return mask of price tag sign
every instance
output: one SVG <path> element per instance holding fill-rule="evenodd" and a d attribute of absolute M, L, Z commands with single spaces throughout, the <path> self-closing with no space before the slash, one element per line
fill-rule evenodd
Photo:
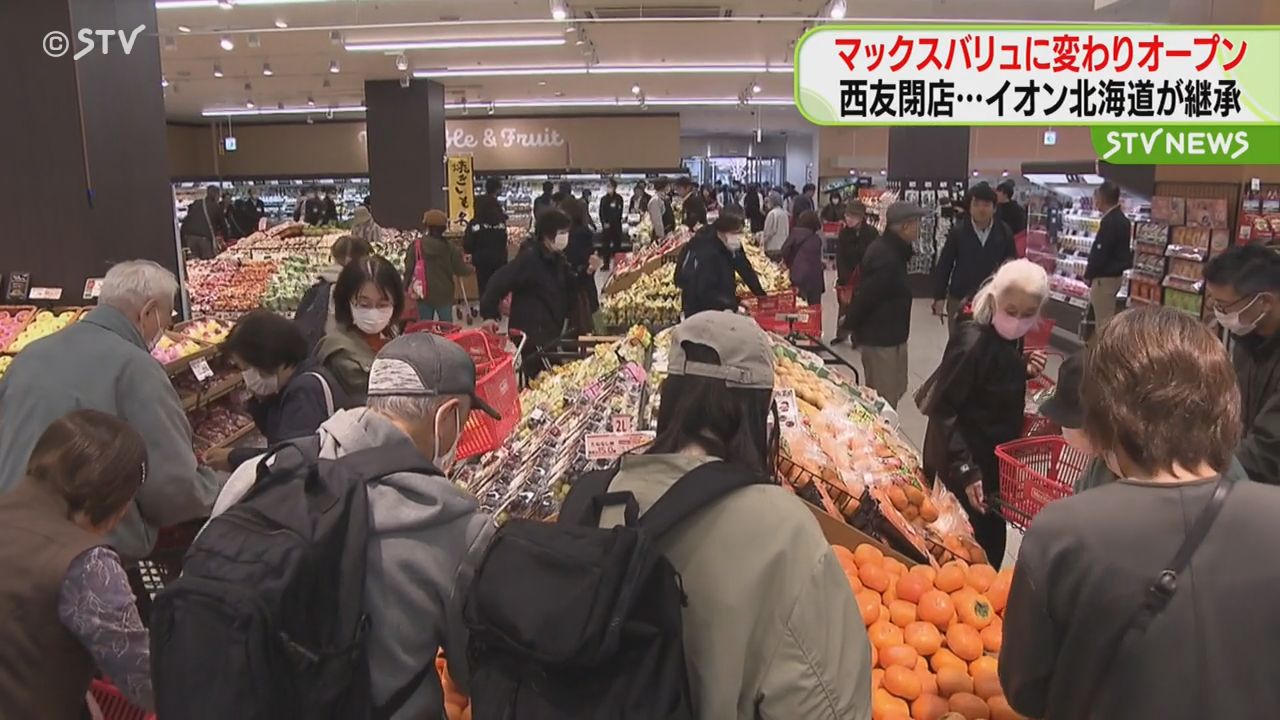
<path fill-rule="evenodd" d="M 206 359 L 200 358 L 190 362 L 190 368 L 197 380 L 201 382 L 213 377 L 214 373 L 210 367 Z"/>
<path fill-rule="evenodd" d="M 643 383 L 647 378 L 647 372 L 643 367 L 636 363 L 630 361 L 624 368 L 628 375 L 638 383 Z"/>
<path fill-rule="evenodd" d="M 610 428 L 612 433 L 629 433 L 635 431 L 635 417 L 625 414 L 616 414 L 611 417 Z"/>
<path fill-rule="evenodd" d="M 656 435 L 650 431 L 641 431 L 622 433 L 601 433 L 587 434 L 584 439 L 585 453 L 588 460 L 610 460 L 615 459 L 628 452 L 651 442 Z"/>
<path fill-rule="evenodd" d="M 774 395 L 774 400 L 777 405 L 780 420 L 785 429 L 793 429 L 799 424 L 799 419 L 798 408 L 794 389 L 778 389 Z"/>
<path fill-rule="evenodd" d="M 600 383 L 596 382 L 586 387 L 582 392 L 583 396 L 589 401 L 593 401 L 602 394 L 603 390 Z"/>
<path fill-rule="evenodd" d="M 99 298 L 103 278 L 90 278 L 86 280 L 83 293 L 83 299 L 87 300 Z"/>
<path fill-rule="evenodd" d="M 530 419 L 536 422 L 539 422 L 544 419 L 546 415 L 541 408 L 535 408 L 530 414 Z"/>
<path fill-rule="evenodd" d="M 59 300 L 63 293 L 62 288 L 44 287 L 35 287 L 30 289 L 29 298 L 35 300 Z"/>

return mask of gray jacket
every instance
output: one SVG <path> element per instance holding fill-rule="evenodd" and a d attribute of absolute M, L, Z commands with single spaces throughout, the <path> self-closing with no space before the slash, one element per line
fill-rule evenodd
<path fill-rule="evenodd" d="M 394 720 L 443 717 L 443 691 L 434 668 L 437 651 L 442 646 L 449 661 L 450 674 L 464 689 L 470 677 L 466 662 L 466 635 L 460 609 L 476 565 L 494 530 L 492 519 L 479 511 L 476 501 L 443 477 L 403 473 L 369 484 L 368 493 L 371 519 L 365 599 L 372 626 L 368 649 L 374 701 L 381 704 L 427 666 L 431 668 L 419 689 L 395 716 Z M 407 436 L 386 418 L 364 408 L 340 411 L 320 427 L 320 458 L 335 459 L 356 451 L 408 440 Z M 240 466 L 228 481 L 214 508 L 214 516 L 233 504 L 252 486 L 260 456 Z"/>
<path fill-rule="evenodd" d="M 146 441 L 148 473 L 131 509 L 108 539 L 126 561 L 149 555 L 156 538 L 156 528 L 205 517 L 220 487 L 214 471 L 198 466 L 192 447 L 191 429 L 178 396 L 162 366 L 148 352 L 139 331 L 118 309 L 102 305 L 73 325 L 31 345 L 15 357 L 7 373 L 0 380 L 0 493 L 14 487 L 24 476 L 30 453 L 47 426 L 70 411 L 88 408 L 110 413 L 128 422 Z"/>
<path fill-rule="evenodd" d="M 810 511 L 800 500 L 774 485 L 756 485 L 737 490 L 696 514 L 659 540 L 658 545 L 680 575 L 689 602 L 683 612 L 684 649 L 694 703 L 699 720 L 867 720 L 871 717 L 871 647 L 851 587 Z M 643 514 L 684 474 L 713 458 L 685 455 L 625 456 L 609 490 L 633 492 Z M 601 527 L 611 527 L 622 521 L 620 509 L 611 507 L 602 514 Z"/>

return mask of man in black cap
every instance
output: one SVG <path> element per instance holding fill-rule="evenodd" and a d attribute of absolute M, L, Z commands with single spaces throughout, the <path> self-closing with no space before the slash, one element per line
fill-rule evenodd
<path fill-rule="evenodd" d="M 497 419 L 498 413 L 476 395 L 476 367 L 467 352 L 453 342 L 427 332 L 403 335 L 387 344 L 371 363 L 367 407 L 339 411 L 318 429 L 320 460 L 332 460 L 363 450 L 411 443 L 435 468 L 429 473 L 396 473 L 367 484 L 369 527 L 364 605 L 373 619 L 366 642 L 374 706 L 385 706 L 395 695 L 399 707 L 392 718 L 442 717 L 443 696 L 434 668 L 437 651 L 442 647 L 448 657 L 450 676 L 465 687 L 469 679 L 466 630 L 460 613 L 467 584 L 495 526 L 491 518 L 480 510 L 475 499 L 448 480 L 463 429 L 471 412 L 478 410 Z M 215 516 L 239 499 L 254 483 L 260 458 L 244 463 L 229 479 L 214 509 Z"/>
<path fill-rule="evenodd" d="M 1039 413 L 1060 427 L 1063 438 L 1071 447 L 1088 455 L 1089 459 L 1082 473 L 1074 480 L 1074 491 L 1078 493 L 1111 482 L 1116 479 L 1101 459 L 1093 457 L 1091 448 L 1083 430 L 1083 410 L 1081 404 L 1080 392 L 1085 362 L 1085 353 L 1081 350 L 1064 361 L 1059 370 L 1054 394 L 1040 406 Z"/>
<path fill-rule="evenodd" d="M 1016 247 L 1012 233 L 1006 224 L 995 219 L 997 197 L 995 192 L 985 181 L 971 189 L 968 195 L 969 205 L 969 216 L 967 221 L 958 222 L 951 228 L 934 271 L 934 301 L 932 307 L 934 315 L 947 318 L 950 332 L 954 333 L 958 314 L 963 305 L 1002 264 L 1017 257 Z"/>

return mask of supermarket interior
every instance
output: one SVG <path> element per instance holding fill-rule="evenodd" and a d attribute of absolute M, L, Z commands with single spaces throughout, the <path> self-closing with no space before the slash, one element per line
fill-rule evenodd
<path fill-rule="evenodd" d="M 0 10 L 8 70 L 0 85 L 20 101 L 1 114 L 9 161 L 0 167 L 0 195 L 11 199 L 0 236 L 0 717 L 227 718 L 325 717 L 427 718 L 619 717 L 1009 720 L 1015 718 L 1268 717 L 1280 697 L 1241 679 L 1234 691 L 1123 711 L 1114 685 L 1062 678 L 1104 665 L 1123 635 L 1126 653 L 1176 656 L 1167 637 L 1219 633 L 1190 609 L 1238 576 L 1212 574 L 1170 603 L 1146 650 L 1133 650 L 1125 620 L 1232 472 L 1276 483 L 1280 453 L 1280 165 L 1115 165 L 1098 159 L 1089 126 L 814 125 L 795 107 L 795 49 L 804 32 L 823 25 L 1095 28 L 1280 26 L 1280 1 L 1110 0 L 44 0 Z M 587 577 L 574 564 L 620 562 L 574 534 L 579 545 L 529 529 L 567 524 L 635 523 L 686 471 L 725 485 L 718 511 L 680 515 L 682 526 L 654 542 L 668 558 L 644 573 L 673 573 L 683 603 L 684 651 L 627 659 L 591 613 L 636 612 L 613 575 Z M 1171 346 L 1211 337 L 1212 349 L 1135 355 L 1127 370 L 1162 374 L 1167 391 L 1142 394 L 1127 419 L 1159 418 L 1160 407 L 1181 434 L 1218 438 L 1225 451 L 1162 445 L 1147 456 L 1117 428 L 1119 455 L 1089 450 L 1080 402 L 1091 419 L 1126 402 L 1123 387 L 1106 402 L 1081 386 L 1130 326 L 1148 318 Z M 1177 499 L 1151 499 L 1178 512 L 1146 544 L 1138 519 L 1111 546 L 1143 548 L 1124 572 L 1060 537 L 1035 536 L 1032 518 L 1094 495 L 1092 507 L 1135 507 L 1152 469 L 1194 485 Z M 85 467 L 104 469 L 145 444 L 141 476 L 123 498 Z M 1105 595 L 1095 610 L 1125 617 L 1083 629 L 1051 616 L 1074 596 Z M 365 519 L 335 521 L 333 489 L 363 477 L 370 485 Z M 772 438 L 731 484 L 686 456 L 750 451 Z M 969 287 L 962 289 L 963 241 L 1009 243 Z M 73 58 L 47 44 L 50 28 L 144 27 L 135 40 L 82 31 Z M 303 469 L 259 460 L 267 448 L 317 435 Z M 1172 400 L 1184 373 L 1210 393 L 1217 361 L 1234 379 L 1211 400 Z M 659 713 L 656 664 L 679 673 L 680 692 Z M 590 673 L 629 714 L 564 679 Z M 379 464 L 356 443 L 410 448 L 417 462 L 386 452 Z M 307 617 L 251 643 L 287 607 Z M 332 539 L 369 542 L 368 570 Z M 370 666 L 365 688 L 333 656 Z M 722 323 L 696 323 L 703 308 L 733 312 Z M 356 454 L 383 471 L 325 462 Z M 1058 566 L 1111 568 L 1082 580 Z M 200 642 L 224 651 L 198 659 L 183 656 Z M 641 465 L 645 453 L 670 454 L 667 466 Z M 1064 511 L 1038 527 L 1070 530 Z M 92 618 L 66 610 L 72 591 Z M 743 500 L 756 481 L 776 493 Z"/>

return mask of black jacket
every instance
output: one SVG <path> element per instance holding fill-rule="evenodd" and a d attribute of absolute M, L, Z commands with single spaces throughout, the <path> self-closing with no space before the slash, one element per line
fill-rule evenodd
<path fill-rule="evenodd" d="M 800 194 L 793 199 L 791 216 L 798 219 L 800 215 L 807 211 L 816 210 L 813 198 L 806 194 Z"/>
<path fill-rule="evenodd" d="M 216 236 L 227 237 L 228 230 L 224 216 L 219 205 L 205 197 L 191 202 L 180 228 L 180 234 L 184 236 L 196 236 L 212 239 Z"/>
<path fill-rule="evenodd" d="M 762 230 L 765 220 L 765 216 L 762 210 L 761 199 L 759 192 L 750 189 L 746 194 L 743 202 L 744 212 L 746 217 L 750 223 L 752 232 L 757 233 Z"/>
<path fill-rule="evenodd" d="M 555 207 L 555 202 L 551 194 L 543 194 L 536 197 L 533 202 L 533 212 L 535 219 L 540 214 L 546 210 Z"/>
<path fill-rule="evenodd" d="M 996 211 L 996 218 L 1003 221 L 1010 229 L 1013 234 L 1016 235 L 1026 230 L 1028 225 L 1027 218 L 1027 212 L 1014 199 L 1008 202 L 997 206 Z"/>
<path fill-rule="evenodd" d="M 913 296 L 908 280 L 907 265 L 914 252 L 912 246 L 891 230 L 887 232 L 869 245 L 861 261 L 862 273 L 860 282 L 846 312 L 845 326 L 858 344 L 873 347 L 893 347 L 908 342 Z"/>
<path fill-rule="evenodd" d="M 567 315 L 569 289 L 571 280 L 569 267 L 563 255 L 546 251 L 533 238 L 524 244 L 515 258 L 497 271 L 489 280 L 480 302 L 480 311 L 483 318 L 496 320 L 500 318 L 499 304 L 507 294 L 511 294 L 510 327 L 526 333 L 529 342 L 534 348 L 562 336 Z"/>
<path fill-rule="evenodd" d="M 682 308 L 685 318 L 706 310 L 736 310 L 739 304 L 737 296 L 735 275 L 740 277 L 756 297 L 765 295 L 755 270 L 743 251 L 731 252 L 720 239 L 713 226 L 703 226 L 678 256 L 675 281 L 682 294 Z"/>
<path fill-rule="evenodd" d="M 621 229 L 624 213 L 624 202 L 620 194 L 616 193 L 607 193 L 601 197 L 599 213 L 600 219 L 606 230 L 612 233 Z"/>
<path fill-rule="evenodd" d="M 315 358 L 309 358 L 295 369 L 288 382 L 274 395 L 264 398 L 254 397 L 248 401 L 247 408 L 259 432 L 265 437 L 268 448 L 281 442 L 313 435 L 330 416 L 324 388 L 316 374 L 323 376 L 327 382 L 335 411 L 348 407 L 348 399 L 338 381 Z M 234 468 L 265 451 L 265 447 L 238 447 L 229 452 L 229 463 Z"/>
<path fill-rule="evenodd" d="M 1004 262 L 1016 258 L 1016 248 L 1010 228 L 997 218 L 993 218 L 986 244 L 981 243 L 971 220 L 958 221 L 950 231 L 934 272 L 934 299 L 941 300 L 948 297 L 960 299 L 971 297 L 979 288 Z"/>
<path fill-rule="evenodd" d="M 1122 277 L 1124 271 L 1131 268 L 1133 260 L 1131 223 L 1120 207 L 1116 207 L 1103 215 L 1094 241 L 1089 254 L 1085 274 L 1085 279 Z"/>
<path fill-rule="evenodd" d="M 473 265 L 494 267 L 504 264 L 508 260 L 507 243 L 508 238 L 506 224 L 489 224 L 477 219 L 473 219 L 465 231 L 463 242 L 464 248 L 468 254 L 472 255 Z"/>
<path fill-rule="evenodd" d="M 1241 405 L 1244 434 L 1235 454 L 1249 477 L 1258 482 L 1280 485 L 1280 335 L 1269 338 L 1251 334 L 1236 340 L 1231 359 L 1237 375 L 1241 393 Z"/>
<path fill-rule="evenodd" d="M 641 214 L 647 212 L 648 206 L 652 196 L 647 192 L 638 194 L 632 193 L 628 209 L 628 213 L 633 214 Z"/>
<path fill-rule="evenodd" d="M 569 243 L 564 253 L 564 258 L 569 268 L 571 286 L 577 291 L 585 295 L 593 312 L 598 309 L 599 301 L 595 278 L 589 269 L 590 258 L 594 252 L 594 233 L 587 227 L 577 227 L 570 231 Z"/>
<path fill-rule="evenodd" d="M 878 231 L 870 224 L 864 222 L 857 228 L 842 227 L 836 241 L 837 269 L 837 285 L 842 286 L 848 284 L 854 271 L 861 262 L 868 248 L 879 236 Z"/>
<path fill-rule="evenodd" d="M 984 492 L 994 494 L 999 488 L 998 463 L 993 452 L 996 446 L 1019 438 L 1023 429 L 1027 376 L 1020 341 L 1005 340 L 989 325 L 970 321 L 964 321 L 948 342 L 938 369 L 917 395 L 921 412 L 928 418 L 922 458 L 926 477 L 941 479 L 953 493 L 962 493 L 971 470 L 982 472 Z"/>

